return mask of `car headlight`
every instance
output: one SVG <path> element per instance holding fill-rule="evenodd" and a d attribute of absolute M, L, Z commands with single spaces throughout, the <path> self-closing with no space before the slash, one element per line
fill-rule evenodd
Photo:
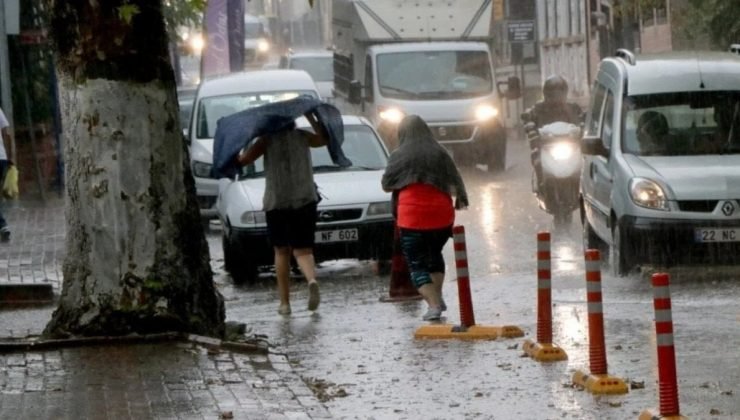
<path fill-rule="evenodd" d="M 475 110 L 475 116 L 478 121 L 486 121 L 497 116 L 499 111 L 494 107 L 490 105 L 485 104 L 483 105 L 479 105 Z"/>
<path fill-rule="evenodd" d="M 266 223 L 266 217 L 265 212 L 261 211 L 249 211 L 243 213 L 241 217 L 241 223 L 251 225 L 258 224 L 262 224 Z"/>
<path fill-rule="evenodd" d="M 375 203 L 371 203 L 368 208 L 367 215 L 372 216 L 389 215 L 392 213 L 391 208 L 391 202 L 377 202 Z"/>
<path fill-rule="evenodd" d="M 379 117 L 383 120 L 396 124 L 400 123 L 405 116 L 404 112 L 398 108 L 392 107 L 390 108 L 383 108 L 379 109 Z"/>
<path fill-rule="evenodd" d="M 270 47 L 270 46 L 269 42 L 265 39 L 259 39 L 257 43 L 257 48 L 259 52 L 265 52 L 269 51 Z"/>
<path fill-rule="evenodd" d="M 192 165 L 192 169 L 194 176 L 202 178 L 211 178 L 211 174 L 212 164 L 204 163 L 205 162 L 194 161 Z"/>
<path fill-rule="evenodd" d="M 576 146 L 569 142 L 558 142 L 546 146 L 546 150 L 552 157 L 556 161 L 562 161 L 571 158 L 574 154 L 576 150 Z"/>
<path fill-rule="evenodd" d="M 636 205 L 647 208 L 658 210 L 669 211 L 668 204 L 664 190 L 655 182 L 651 180 L 643 178 L 633 178 L 630 182 L 630 194 L 631 198 Z"/>

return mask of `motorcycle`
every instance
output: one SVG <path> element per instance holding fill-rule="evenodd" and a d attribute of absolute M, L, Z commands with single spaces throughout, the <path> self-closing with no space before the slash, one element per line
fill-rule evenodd
<path fill-rule="evenodd" d="M 579 185 L 582 162 L 582 156 L 580 148 L 581 128 L 577 125 L 565 122 L 553 122 L 536 130 L 538 135 L 531 137 L 532 147 L 532 162 L 535 167 L 532 179 L 532 188 L 538 201 L 539 207 L 554 217 L 555 226 L 567 226 L 571 221 L 573 211 L 579 207 Z M 534 123 L 528 123 L 530 132 L 534 131 Z"/>

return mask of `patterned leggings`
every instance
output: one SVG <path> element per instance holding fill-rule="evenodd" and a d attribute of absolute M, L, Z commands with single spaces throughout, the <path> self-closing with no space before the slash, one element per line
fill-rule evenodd
<path fill-rule="evenodd" d="M 445 264 L 442 253 L 442 249 L 452 234 L 451 226 L 445 228 L 430 230 L 417 230 L 401 228 L 400 233 L 401 248 L 408 265 L 412 281 L 417 289 L 426 284 L 432 283 L 430 273 L 445 273 Z"/>

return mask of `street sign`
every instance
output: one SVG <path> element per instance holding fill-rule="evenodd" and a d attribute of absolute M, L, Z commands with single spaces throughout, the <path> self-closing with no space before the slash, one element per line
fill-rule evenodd
<path fill-rule="evenodd" d="M 535 42 L 535 22 L 532 20 L 517 20 L 507 22 L 508 41 L 511 43 Z"/>

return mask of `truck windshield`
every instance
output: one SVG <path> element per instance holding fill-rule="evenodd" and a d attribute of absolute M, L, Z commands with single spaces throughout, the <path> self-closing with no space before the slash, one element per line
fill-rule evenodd
<path fill-rule="evenodd" d="M 493 88 L 489 55 L 484 51 L 416 51 L 412 52 L 386 53 L 377 55 L 377 74 L 380 93 L 385 97 L 414 100 L 435 99 L 456 99 L 473 97 L 490 94 Z"/>
<path fill-rule="evenodd" d="M 623 152 L 644 156 L 665 156 L 721 154 L 740 154 L 740 92 L 715 91 L 717 92 L 687 92 L 633 96 L 625 99 L 626 117 L 624 121 Z"/>

